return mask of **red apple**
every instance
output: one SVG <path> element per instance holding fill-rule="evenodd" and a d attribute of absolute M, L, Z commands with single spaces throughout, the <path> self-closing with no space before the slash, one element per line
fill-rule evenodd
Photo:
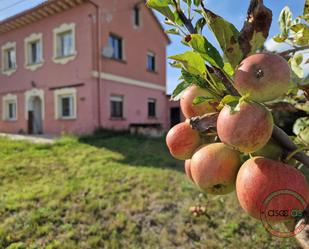
<path fill-rule="evenodd" d="M 290 88 L 291 76 L 290 69 L 288 64 L 286 60 L 280 56 L 274 54 L 268 53 L 261 53 L 250 56 L 241 62 L 235 73 L 234 81 L 234 85 L 241 95 L 250 94 L 249 99 L 259 102 L 264 102 L 273 100 L 281 96 L 287 92 Z"/>
<path fill-rule="evenodd" d="M 233 191 L 235 187 L 235 182 L 237 173 L 240 166 L 241 165 L 239 152 L 229 148 L 222 143 L 214 143 L 207 145 L 201 146 L 194 154 L 191 160 L 190 167 L 193 180 L 201 189 L 210 194 L 220 195 L 229 193 Z"/>
<path fill-rule="evenodd" d="M 193 153 L 201 143 L 199 132 L 191 128 L 190 123 L 189 125 L 189 120 L 186 120 L 186 121 L 178 124 L 171 128 L 166 137 L 166 143 L 168 147 L 170 152 L 176 159 L 183 160 L 189 159 L 192 157 Z"/>
<path fill-rule="evenodd" d="M 235 148 L 242 152 L 247 153 L 255 152 L 265 146 L 269 140 L 271 136 L 273 128 L 273 119 L 271 114 L 266 108 L 261 105 L 257 103 L 249 102 L 245 101 L 240 103 L 240 107 L 239 111 L 235 112 L 231 112 L 231 107 L 227 105 L 222 109 L 219 115 L 217 122 L 217 129 L 218 135 L 222 142 Z"/>
<path fill-rule="evenodd" d="M 180 103 L 181 109 L 183 113 L 186 118 L 189 118 L 197 116 L 201 116 L 207 113 L 215 112 L 216 110 L 216 103 L 212 104 L 206 101 L 196 105 L 193 104 L 193 100 L 197 97 L 212 97 L 211 93 L 205 89 L 197 86 L 195 85 L 191 85 L 193 86 L 188 87 L 183 94 L 180 100 Z"/>
<path fill-rule="evenodd" d="M 303 174 L 293 167 L 278 161 L 276 161 L 262 157 L 254 157 L 245 162 L 241 167 L 238 173 L 236 183 L 236 190 L 238 199 L 241 207 L 253 217 L 257 219 L 265 219 L 269 222 L 274 222 L 278 221 L 289 220 L 293 218 L 291 215 L 292 210 L 303 210 L 309 200 L 309 187 Z"/>
<path fill-rule="evenodd" d="M 185 172 L 188 178 L 192 181 L 193 181 L 191 173 L 191 161 L 190 159 L 186 159 L 184 164 Z"/>

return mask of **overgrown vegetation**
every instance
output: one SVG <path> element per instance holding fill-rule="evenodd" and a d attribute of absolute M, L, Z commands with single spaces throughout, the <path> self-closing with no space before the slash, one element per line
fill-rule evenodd
<path fill-rule="evenodd" d="M 126 134 L 119 135 L 106 132 L 80 139 L 72 138 L 64 138 L 53 145 L 37 145 L 0 139 L 0 248 L 20 249 L 25 248 L 92 248 L 234 248 L 296 248 L 294 239 L 279 239 L 268 234 L 260 223 L 254 220 L 242 212 L 233 194 L 222 197 L 203 196 L 184 176 L 182 162 L 173 160 L 168 154 L 163 139 L 152 139 L 141 137 L 133 137 Z M 190 207 L 199 204 L 206 207 L 206 213 L 198 217 L 193 216 L 189 211 Z"/>

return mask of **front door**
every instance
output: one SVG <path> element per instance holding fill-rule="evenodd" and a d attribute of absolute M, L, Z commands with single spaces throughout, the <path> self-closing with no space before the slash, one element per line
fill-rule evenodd
<path fill-rule="evenodd" d="M 32 107 L 29 111 L 28 116 L 29 123 L 28 124 L 28 129 L 30 134 L 41 134 L 43 133 L 43 129 L 42 124 L 43 126 L 42 117 L 42 102 L 40 98 L 40 97 L 37 97 L 37 96 L 30 99 L 31 102 L 30 105 Z"/>

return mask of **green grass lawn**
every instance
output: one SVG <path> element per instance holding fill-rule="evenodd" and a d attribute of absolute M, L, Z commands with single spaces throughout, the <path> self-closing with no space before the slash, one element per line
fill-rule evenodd
<path fill-rule="evenodd" d="M 295 239 L 280 239 L 272 236 L 266 232 L 260 222 L 249 217 L 241 210 L 234 193 L 227 196 L 219 197 L 202 195 L 196 187 L 187 180 L 183 172 L 183 162 L 173 160 L 168 153 L 163 139 L 152 139 L 121 134 L 101 133 L 100 135 L 80 139 L 74 138 L 64 138 L 53 145 L 33 145 L 28 143 L 0 139 L 0 248 L 64 248 L 123 248 L 127 249 L 136 248 L 251 248 L 297 248 Z M 206 215 L 195 217 L 189 212 L 189 208 L 198 204 L 207 206 Z"/>

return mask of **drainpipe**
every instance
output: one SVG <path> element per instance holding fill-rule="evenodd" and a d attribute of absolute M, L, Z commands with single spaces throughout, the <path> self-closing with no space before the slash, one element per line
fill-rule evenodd
<path fill-rule="evenodd" d="M 97 50 L 96 54 L 97 58 L 97 68 L 98 72 L 97 85 L 97 95 L 98 113 L 98 127 L 99 129 L 102 125 L 101 120 L 101 73 L 102 65 L 100 53 L 101 48 L 100 44 L 101 36 L 101 25 L 100 6 L 96 3 L 91 0 L 88 0 L 88 2 L 95 6 L 96 10 L 96 29 L 97 27 L 96 34 L 96 42 Z"/>

